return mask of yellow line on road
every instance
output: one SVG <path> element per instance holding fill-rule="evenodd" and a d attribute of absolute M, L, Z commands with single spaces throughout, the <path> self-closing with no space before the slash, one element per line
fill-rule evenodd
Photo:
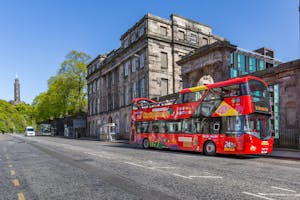
<path fill-rule="evenodd" d="M 18 194 L 18 200 L 25 200 L 25 197 L 23 193 L 21 192 L 19 193 Z"/>
<path fill-rule="evenodd" d="M 14 170 L 10 170 L 10 175 L 12 176 L 16 174 Z"/>
<path fill-rule="evenodd" d="M 17 179 L 13 179 L 12 181 L 15 187 L 21 186 L 20 185 L 19 180 Z"/>

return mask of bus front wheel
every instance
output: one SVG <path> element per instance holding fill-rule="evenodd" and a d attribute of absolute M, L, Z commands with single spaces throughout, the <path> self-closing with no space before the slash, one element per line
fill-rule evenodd
<path fill-rule="evenodd" d="M 205 143 L 204 147 L 204 151 L 205 155 L 212 156 L 214 156 L 216 153 L 216 145 L 213 143 L 215 142 L 209 141 Z"/>
<path fill-rule="evenodd" d="M 150 143 L 148 139 L 146 137 L 143 141 L 143 144 L 142 145 L 144 149 L 148 149 L 150 147 Z"/>

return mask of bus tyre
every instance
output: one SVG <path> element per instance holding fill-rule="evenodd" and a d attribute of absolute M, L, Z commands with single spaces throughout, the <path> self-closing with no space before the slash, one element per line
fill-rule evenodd
<path fill-rule="evenodd" d="M 150 143 L 148 139 L 146 137 L 143 141 L 142 146 L 144 149 L 148 149 L 150 147 Z"/>
<path fill-rule="evenodd" d="M 216 145 L 213 143 L 215 142 L 209 141 L 205 143 L 204 148 L 204 154 L 208 156 L 214 156 L 216 153 Z"/>

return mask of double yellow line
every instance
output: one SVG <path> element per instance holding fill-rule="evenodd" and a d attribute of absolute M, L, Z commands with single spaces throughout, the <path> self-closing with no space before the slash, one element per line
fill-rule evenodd
<path fill-rule="evenodd" d="M 26 200 L 24 195 L 23 192 L 20 192 L 16 195 L 18 196 L 18 200 Z M 15 187 L 19 187 L 20 185 L 20 183 L 18 179 L 13 179 L 12 182 Z M 11 168 L 10 173 L 11 176 L 15 176 L 16 174 L 15 170 L 11 169 L 13 168 L 13 165 L 11 164 L 9 164 L 9 168 Z"/>

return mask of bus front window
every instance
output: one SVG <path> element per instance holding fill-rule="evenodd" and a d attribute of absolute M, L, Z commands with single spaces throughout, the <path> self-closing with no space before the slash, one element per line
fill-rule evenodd
<path fill-rule="evenodd" d="M 262 100 L 266 101 L 266 100 L 268 101 L 269 94 L 267 90 L 267 88 L 262 82 L 255 80 L 250 80 L 248 84 L 250 94 L 252 97 L 254 102 L 262 101 Z"/>
<path fill-rule="evenodd" d="M 245 132 L 254 136 L 261 139 L 266 139 L 270 138 L 272 134 L 270 126 L 270 117 L 266 115 L 254 114 L 249 115 L 245 116 L 245 123 L 244 130 Z"/>
<path fill-rule="evenodd" d="M 242 135 L 243 131 L 244 123 L 244 116 L 235 116 L 231 117 L 223 117 L 222 119 L 222 123 L 223 131 L 226 135 L 231 136 L 238 136 Z"/>

